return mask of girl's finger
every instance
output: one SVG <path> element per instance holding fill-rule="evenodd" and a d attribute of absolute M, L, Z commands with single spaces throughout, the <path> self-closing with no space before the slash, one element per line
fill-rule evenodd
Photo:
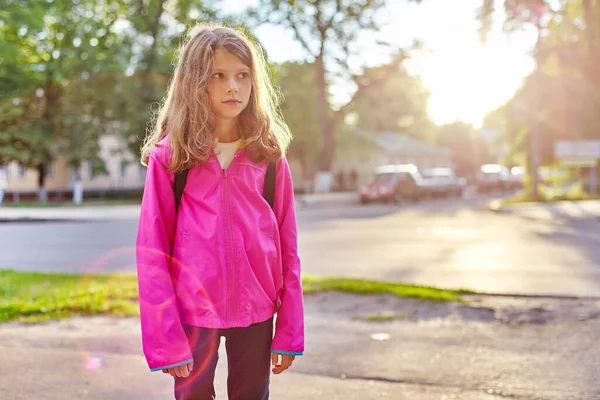
<path fill-rule="evenodd" d="M 273 369 L 273 373 L 277 375 L 283 373 L 287 368 L 283 365 L 278 365 Z"/>
<path fill-rule="evenodd" d="M 278 363 L 279 355 L 275 353 L 273 353 L 272 356 L 272 364 L 275 368 L 275 366 L 279 364 Z"/>

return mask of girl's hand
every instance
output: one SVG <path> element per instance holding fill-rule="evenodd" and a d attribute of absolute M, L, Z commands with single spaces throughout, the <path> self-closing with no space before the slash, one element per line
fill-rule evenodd
<path fill-rule="evenodd" d="M 294 355 L 284 355 L 273 353 L 272 356 L 272 364 L 274 368 L 271 370 L 275 374 L 280 374 L 289 368 L 292 364 L 295 359 Z M 281 361 L 278 360 L 281 358 Z"/>
<path fill-rule="evenodd" d="M 174 377 L 185 378 L 187 378 L 190 374 L 193 369 L 193 361 L 185 365 L 171 368 L 163 369 L 162 372 L 166 374 L 169 374 Z"/>

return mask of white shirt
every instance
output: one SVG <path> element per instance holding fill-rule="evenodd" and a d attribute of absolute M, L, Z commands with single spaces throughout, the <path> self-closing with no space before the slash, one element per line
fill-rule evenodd
<path fill-rule="evenodd" d="M 217 142 L 215 148 L 215 152 L 222 168 L 227 169 L 233 159 L 235 153 L 241 143 L 241 139 L 234 142 L 226 143 Z"/>

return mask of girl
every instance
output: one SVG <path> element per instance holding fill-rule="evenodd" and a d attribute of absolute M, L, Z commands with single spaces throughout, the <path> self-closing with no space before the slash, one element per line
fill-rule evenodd
<path fill-rule="evenodd" d="M 150 369 L 171 374 L 175 379 L 175 399 L 215 399 L 213 382 L 220 338 L 225 337 L 228 362 L 228 394 L 230 399 L 269 399 L 269 365 L 271 360 L 274 374 L 280 374 L 292 365 L 295 357 L 304 353 L 303 303 L 293 189 L 289 166 L 284 154 L 292 136 L 277 110 L 275 92 L 269 80 L 263 54 L 243 34 L 230 28 L 201 26 L 193 29 L 184 42 L 174 75 L 154 129 L 142 146 L 142 162 L 148 167 L 138 231 L 136 250 L 143 348 Z M 276 165 L 273 209 L 262 195 L 268 164 Z M 177 209 L 173 187 L 183 171 L 190 171 Z M 277 316 L 273 335 L 273 317 Z"/>

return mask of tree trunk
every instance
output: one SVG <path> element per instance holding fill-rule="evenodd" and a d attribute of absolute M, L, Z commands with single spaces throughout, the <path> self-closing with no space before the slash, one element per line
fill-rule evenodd
<path fill-rule="evenodd" d="M 44 88 L 44 94 L 46 101 L 43 117 L 45 130 L 46 135 L 50 138 L 50 142 L 55 139 L 56 133 L 56 119 L 60 111 L 61 88 L 53 82 L 54 74 L 50 65 L 48 65 L 48 71 L 46 75 L 46 80 Z M 38 171 L 38 200 L 42 203 L 47 203 L 48 199 L 45 185 L 47 168 L 47 163 L 51 161 L 51 155 L 50 144 L 44 143 L 45 148 L 41 151 L 41 160 L 36 168 Z"/>
<path fill-rule="evenodd" d="M 334 120 L 329 109 L 328 94 L 328 88 L 326 80 L 323 53 L 315 59 L 316 72 L 317 100 L 316 106 L 317 117 L 321 128 L 323 143 L 319 160 L 319 172 L 330 172 L 333 161 L 334 141 Z"/>
<path fill-rule="evenodd" d="M 73 194 L 72 199 L 74 204 L 79 205 L 83 202 L 83 185 L 81 173 L 81 165 L 77 165 L 73 167 Z"/>
<path fill-rule="evenodd" d="M 44 163 L 40 163 L 37 167 L 38 173 L 38 201 L 41 203 L 47 203 L 48 201 L 47 191 L 45 187 L 46 175 L 46 166 Z"/>
<path fill-rule="evenodd" d="M 153 19 L 149 22 L 150 30 L 150 35 L 152 38 L 152 43 L 145 56 L 144 61 L 143 77 L 144 85 L 142 89 L 142 97 L 145 103 L 151 105 L 155 100 L 153 86 L 155 85 L 152 78 L 152 72 L 154 71 L 157 60 L 157 43 L 160 30 L 160 22 L 162 15 L 164 12 L 164 6 L 165 0 L 162 0 L 158 6 L 155 14 L 151 18 Z"/>
<path fill-rule="evenodd" d="M 156 13 L 153 17 L 150 28 L 150 34 L 153 40 L 150 48 L 147 54 L 146 60 L 145 72 L 151 72 L 154 68 L 156 61 L 156 56 L 158 35 L 160 26 L 160 20 L 164 11 L 164 2 L 166 1 L 161 1 L 158 8 Z"/>
<path fill-rule="evenodd" d="M 600 34 L 600 5 L 592 4 L 592 0 L 583 0 L 582 5 L 586 27 L 587 54 L 586 65 L 586 77 L 589 81 L 589 87 L 596 88 L 600 87 L 600 76 L 597 72 L 600 68 L 600 46 L 597 42 Z M 592 121 L 589 121 L 590 126 L 597 126 L 600 122 L 600 95 L 596 90 L 592 90 L 589 104 L 591 111 L 590 115 L 594 116 Z M 595 132 L 590 133 L 595 136 Z"/>
<path fill-rule="evenodd" d="M 1 166 L 0 167 L 0 206 L 4 204 L 5 190 L 8 184 L 7 171 L 7 167 Z"/>

